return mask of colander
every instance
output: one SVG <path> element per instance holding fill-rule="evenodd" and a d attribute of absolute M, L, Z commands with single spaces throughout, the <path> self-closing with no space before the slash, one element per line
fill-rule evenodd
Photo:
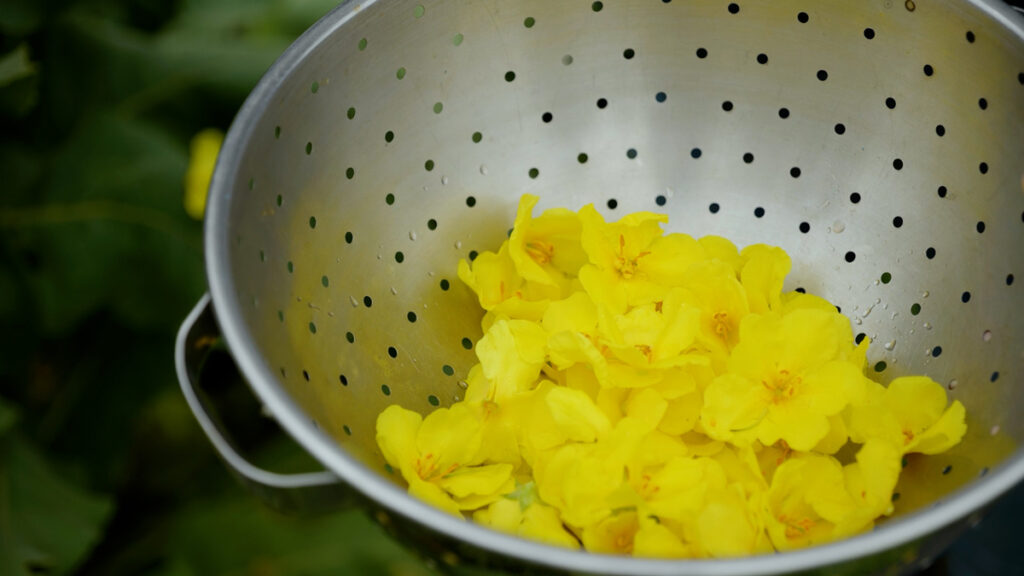
<path fill-rule="evenodd" d="M 212 182 L 204 226 L 209 292 L 182 327 L 176 354 L 185 395 L 212 442 L 245 481 L 282 508 L 324 508 L 341 500 L 367 506 L 375 519 L 449 573 L 695 574 L 905 574 L 926 565 L 987 506 L 1024 476 L 1024 328 L 1019 318 L 1024 300 L 1024 19 L 1001 2 L 922 0 L 810 1 L 628 0 L 364 0 L 344 3 L 305 33 L 272 67 L 245 103 L 228 134 Z M 898 489 L 897 514 L 868 534 L 814 549 L 751 558 L 677 561 L 616 557 L 559 549 L 501 534 L 447 515 L 408 496 L 397 474 L 388 473 L 374 440 L 376 415 L 392 402 L 424 413 L 459 400 L 481 330 L 476 297 L 456 279 L 456 262 L 501 245 L 523 193 L 537 194 L 542 208 L 594 205 L 610 220 L 641 209 L 669 214 L 668 231 L 727 236 L 739 246 L 761 242 L 782 246 L 794 259 L 786 290 L 802 289 L 828 298 L 850 317 L 855 333 L 871 338 L 868 369 L 884 383 L 901 374 L 928 374 L 969 410 L 969 436 L 950 454 L 909 460 Z M 251 389 L 288 433 L 325 467 L 326 472 L 284 477 L 256 469 L 235 453 L 195 391 L 197 363 L 218 328 Z"/>

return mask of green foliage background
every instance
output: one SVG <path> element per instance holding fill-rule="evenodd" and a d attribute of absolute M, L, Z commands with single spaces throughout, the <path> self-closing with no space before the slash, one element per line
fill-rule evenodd
<path fill-rule="evenodd" d="M 333 7 L 333 0 L 0 0 L 0 576 L 21 575 L 421 574 L 426 571 L 358 512 L 292 519 L 267 510 L 228 476 L 185 406 L 173 369 L 173 338 L 178 325 L 205 289 L 200 223 L 189 220 L 181 204 L 190 137 L 205 127 L 227 128 L 237 108 L 265 70 L 303 30 Z M 242 426 L 255 433 L 246 448 L 257 461 L 299 468 L 310 465 L 265 421 Z M 257 412 L 252 399 L 228 403 L 240 421 Z"/>

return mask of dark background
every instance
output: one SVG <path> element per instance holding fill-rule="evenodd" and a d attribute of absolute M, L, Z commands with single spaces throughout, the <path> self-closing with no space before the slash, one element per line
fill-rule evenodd
<path fill-rule="evenodd" d="M 205 289 L 200 223 L 189 218 L 183 208 L 183 182 L 192 137 L 205 127 L 226 130 L 239 105 L 269 65 L 300 33 L 334 5 L 332 0 L 0 0 L 0 575 L 187 575 L 426 574 L 425 569 L 357 512 L 309 518 L 286 518 L 263 507 L 227 475 L 183 402 L 172 367 L 175 329 Z M 1024 572 L 1014 553 L 1022 537 L 1014 521 L 1024 513 L 1024 490 L 1019 488 L 928 574 L 998 575 Z M 312 466 L 258 412 L 258 407 L 222 357 L 205 376 L 226 417 L 252 459 L 288 470 Z"/>
<path fill-rule="evenodd" d="M 189 219 L 183 208 L 183 181 L 192 137 L 205 127 L 226 130 L 239 106 L 265 70 L 301 32 L 334 6 L 334 0 L 0 0 L 0 575 L 187 575 L 422 574 L 426 571 L 358 512 L 294 519 L 269 511 L 234 482 L 214 455 L 183 401 L 172 365 L 175 330 L 205 289 L 200 222 Z M 286 467 L 300 460 L 242 388 L 228 386 L 227 371 L 213 372 L 213 387 L 254 459 Z"/>

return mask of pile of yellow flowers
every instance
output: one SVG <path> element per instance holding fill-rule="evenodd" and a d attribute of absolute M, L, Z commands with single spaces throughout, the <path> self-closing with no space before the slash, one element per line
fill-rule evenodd
<path fill-rule="evenodd" d="M 906 453 L 936 454 L 958 444 L 966 430 L 964 407 L 956 401 L 947 407 L 946 390 L 926 376 L 901 377 L 884 387 L 865 376 L 867 340 L 855 346 L 849 321 L 819 296 L 781 291 L 792 262 L 781 248 L 755 244 L 740 251 L 727 239 L 662 233 L 667 216 L 642 211 L 608 223 L 590 204 L 579 211 L 553 209 L 532 217 L 538 197 L 522 197 L 513 230 L 500 249 L 459 263 L 458 276 L 475 291 L 486 314 L 464 400 L 424 416 L 393 404 L 377 420 L 377 442 L 387 462 L 405 478 L 410 493 L 454 515 L 468 515 L 485 526 L 547 543 L 597 552 L 673 558 L 725 557 L 788 550 L 827 542 L 869 530 L 877 518 L 893 513 L 892 494 Z"/>

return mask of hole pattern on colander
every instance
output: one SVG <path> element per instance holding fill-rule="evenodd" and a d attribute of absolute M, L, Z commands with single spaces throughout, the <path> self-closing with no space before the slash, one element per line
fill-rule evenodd
<path fill-rule="evenodd" d="M 795 259 L 787 286 L 827 297 L 849 316 L 858 341 L 870 338 L 869 369 L 887 380 L 906 373 L 925 373 L 946 384 L 984 424 L 1021 439 L 1024 425 L 1006 421 L 1006 408 L 1023 394 L 999 383 L 1022 377 L 1022 354 L 1007 343 L 1024 341 L 1024 327 L 1007 309 L 1020 310 L 1021 251 L 1005 248 L 1024 245 L 1024 196 L 1020 192 L 1021 142 L 1005 137 L 1024 130 L 1024 66 L 974 23 L 959 23 L 945 8 L 855 7 L 857 18 L 817 3 L 634 2 L 520 3 L 497 10 L 475 4 L 456 19 L 454 2 L 393 3 L 371 7 L 388 17 L 362 15 L 285 84 L 260 125 L 237 178 L 231 263 L 248 325 L 289 393 L 330 435 L 376 466 L 373 419 L 391 401 L 425 412 L 459 398 L 480 332 L 478 305 L 456 276 L 456 262 L 498 247 L 511 224 L 520 193 L 540 194 L 542 208 L 593 204 L 610 219 L 641 209 L 667 212 L 670 231 L 724 235 L 740 245 L 761 242 L 782 245 Z M 912 30 L 947 39 L 957 50 L 895 49 Z M 739 34 L 758 21 L 779 29 L 776 35 Z M 984 78 L 978 61 L 1001 63 Z M 628 12 L 631 26 L 611 26 Z M 901 489 L 900 505 L 913 498 Z"/>

